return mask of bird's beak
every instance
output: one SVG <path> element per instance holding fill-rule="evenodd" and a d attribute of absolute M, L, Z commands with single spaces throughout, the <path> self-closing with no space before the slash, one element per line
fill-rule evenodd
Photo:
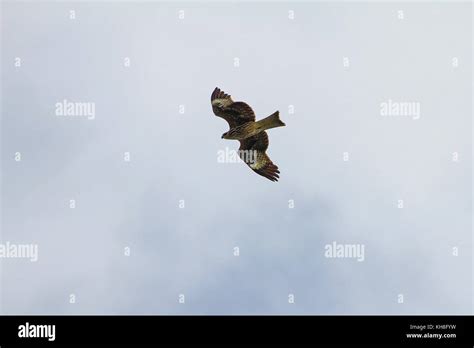
<path fill-rule="evenodd" d="M 221 137 L 221 139 L 224 139 L 225 134 L 224 133 Z"/>

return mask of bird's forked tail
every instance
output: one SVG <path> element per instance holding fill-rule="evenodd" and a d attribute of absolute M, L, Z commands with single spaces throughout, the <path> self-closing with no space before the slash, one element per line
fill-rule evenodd
<path fill-rule="evenodd" d="M 271 115 L 261 120 L 256 122 L 256 125 L 260 132 L 264 130 L 278 127 L 285 126 L 285 123 L 280 120 L 279 115 L 279 111 L 276 111 Z"/>

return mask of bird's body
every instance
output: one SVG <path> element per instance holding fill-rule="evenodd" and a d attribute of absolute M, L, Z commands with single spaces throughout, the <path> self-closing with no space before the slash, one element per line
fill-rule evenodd
<path fill-rule="evenodd" d="M 240 140 L 239 156 L 252 170 L 272 181 L 278 181 L 279 173 L 278 167 L 274 164 L 266 154 L 269 143 L 268 136 L 265 130 L 286 125 L 280 120 L 278 111 L 267 117 L 259 121 L 255 122 L 255 115 L 251 107 L 247 104 L 243 102 L 234 102 L 231 98 L 231 96 L 216 88 L 211 95 L 211 102 L 214 114 L 226 120 L 230 127 L 229 131 L 223 134 L 221 138 L 228 139 Z M 248 152 L 252 152 L 253 156 L 248 156 Z"/>
<path fill-rule="evenodd" d="M 279 113 L 278 111 L 264 119 L 256 122 L 252 121 L 246 122 L 239 126 L 232 128 L 227 132 L 223 134 L 222 138 L 227 139 L 242 140 L 252 136 L 256 135 L 265 130 L 272 128 L 280 127 L 285 125 L 279 118 Z"/>

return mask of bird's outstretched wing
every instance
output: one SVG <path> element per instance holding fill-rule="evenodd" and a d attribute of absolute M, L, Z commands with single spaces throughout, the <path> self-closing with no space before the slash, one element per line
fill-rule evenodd
<path fill-rule="evenodd" d="M 247 122 L 251 121 L 255 121 L 255 115 L 251 107 L 247 104 L 243 102 L 234 102 L 228 94 L 216 87 L 211 96 L 211 102 L 214 114 L 219 117 L 225 119 L 228 123 L 230 128 L 234 128 Z"/>
<path fill-rule="evenodd" d="M 277 167 L 270 159 L 266 153 L 269 143 L 267 132 L 264 131 L 256 135 L 240 141 L 239 156 L 250 168 L 258 174 L 272 181 L 278 181 L 280 172 Z"/>

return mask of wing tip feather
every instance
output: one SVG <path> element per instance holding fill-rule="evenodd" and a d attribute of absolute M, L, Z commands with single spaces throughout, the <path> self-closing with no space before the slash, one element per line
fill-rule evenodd
<path fill-rule="evenodd" d="M 275 164 L 271 163 L 268 164 L 268 165 L 261 169 L 257 171 L 256 172 L 262 176 L 272 181 L 273 182 L 278 182 L 280 172 L 278 168 Z"/>
<path fill-rule="evenodd" d="M 228 94 L 227 94 L 223 91 L 217 87 L 216 87 L 212 93 L 211 96 L 211 101 L 212 101 L 216 99 L 229 99 L 232 97 Z"/>

